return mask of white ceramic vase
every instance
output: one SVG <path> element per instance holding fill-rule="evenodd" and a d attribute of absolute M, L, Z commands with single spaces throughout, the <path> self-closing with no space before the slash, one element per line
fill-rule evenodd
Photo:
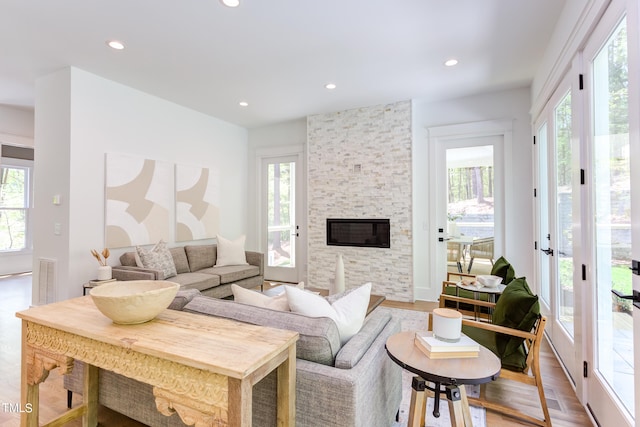
<path fill-rule="evenodd" d="M 342 254 L 338 254 L 336 259 L 335 274 L 333 282 L 331 282 L 330 295 L 337 294 L 345 291 L 345 287 L 344 264 Z"/>
<path fill-rule="evenodd" d="M 110 266 L 99 266 L 98 269 L 97 276 L 97 280 L 110 280 L 112 277 L 112 267 Z"/>
<path fill-rule="evenodd" d="M 448 228 L 447 226 L 448 235 L 451 236 L 458 236 L 458 230 L 457 225 L 455 222 L 451 221 L 452 222 L 448 222 Z"/>

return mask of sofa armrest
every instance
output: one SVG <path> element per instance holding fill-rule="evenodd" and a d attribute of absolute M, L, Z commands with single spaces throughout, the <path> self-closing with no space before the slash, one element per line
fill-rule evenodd
<path fill-rule="evenodd" d="M 259 268 L 259 275 L 264 277 L 264 254 L 260 252 L 249 251 L 245 251 L 246 257 L 248 264 L 260 267 Z"/>
<path fill-rule="evenodd" d="M 117 280 L 125 281 L 134 280 L 160 280 L 163 276 L 163 272 L 159 270 L 148 269 L 139 267 L 129 266 L 112 266 L 112 277 Z"/>
<path fill-rule="evenodd" d="M 342 369 L 298 359 L 296 363 L 297 373 L 297 389 L 306 391 L 297 395 L 297 406 L 306 408 L 304 415 L 298 411 L 297 417 L 305 416 L 299 420 L 301 424 L 316 425 L 337 425 L 331 417 L 341 413 L 344 418 L 339 425 L 361 426 L 372 425 L 391 425 L 399 408 L 402 396 L 402 368 L 391 360 L 387 354 L 385 346 L 388 337 L 401 331 L 399 318 L 391 318 L 355 366 L 351 369 Z"/>
<path fill-rule="evenodd" d="M 375 339 L 379 336 L 381 332 L 391 319 L 391 314 L 385 310 L 375 310 L 367 318 L 361 330 L 348 341 L 339 351 L 336 356 L 334 367 L 344 369 L 351 369 L 358 364 L 358 363 L 371 346 Z"/>

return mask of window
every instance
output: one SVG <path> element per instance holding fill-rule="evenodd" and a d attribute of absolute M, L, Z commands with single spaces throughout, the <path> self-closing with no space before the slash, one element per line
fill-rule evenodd
<path fill-rule="evenodd" d="M 31 196 L 31 189 L 30 185 L 31 177 L 31 162 L 3 158 L 0 168 L 0 252 L 10 252 L 27 250 L 31 249 L 31 243 L 29 227 L 29 212 Z"/>

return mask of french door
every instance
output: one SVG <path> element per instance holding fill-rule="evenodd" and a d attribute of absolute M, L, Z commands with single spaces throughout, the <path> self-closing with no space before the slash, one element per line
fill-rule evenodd
<path fill-rule="evenodd" d="M 574 216 L 574 212 L 579 213 L 579 198 L 573 196 L 579 188 L 579 151 L 576 146 L 578 142 L 572 119 L 572 112 L 575 102 L 572 85 L 568 77 L 559 87 L 540 117 L 536 126 L 536 141 L 534 153 L 535 168 L 538 172 L 536 187 L 536 199 L 537 217 L 535 249 L 536 249 L 537 283 L 543 312 L 548 318 L 548 332 L 558 353 L 574 382 L 580 370 L 575 344 L 575 315 L 577 302 L 574 290 L 574 281 L 579 278 L 574 255 L 574 241 L 573 222 L 580 217 Z"/>
<path fill-rule="evenodd" d="M 447 272 L 470 272 L 474 274 L 488 274 L 491 270 L 493 261 L 503 254 L 504 242 L 505 180 L 504 163 L 505 149 L 510 144 L 511 124 L 499 121 L 475 123 L 430 128 L 430 152 L 432 177 L 430 192 L 435 195 L 435 200 L 430 209 L 431 235 L 431 253 L 435 254 L 432 261 L 430 283 L 439 284 L 447 278 Z M 436 300 L 441 290 L 440 285 L 434 285 L 429 298 Z M 482 250 L 476 254 L 472 252 L 474 242 L 482 242 Z"/>
<path fill-rule="evenodd" d="M 270 157 L 262 157 L 260 170 L 261 187 L 261 227 L 260 231 L 262 251 L 266 254 L 264 280 L 269 280 L 295 283 L 301 280 L 301 267 L 304 263 L 304 248 L 299 243 L 301 231 L 300 227 L 302 216 L 302 169 L 301 152 L 296 154 Z"/>
<path fill-rule="evenodd" d="M 640 289 L 639 270 L 633 275 L 630 266 L 640 253 L 640 232 L 638 220 L 640 216 L 640 152 L 638 134 L 639 111 L 638 106 L 638 61 L 637 2 L 613 0 L 583 51 L 587 113 L 585 132 L 587 138 L 586 168 L 590 176 L 586 190 L 589 201 L 585 209 L 589 224 L 584 233 L 592 243 L 589 255 L 587 282 L 591 284 L 591 292 L 587 295 L 590 312 L 588 327 L 588 346 L 589 354 L 587 380 L 587 403 L 600 425 L 638 425 L 640 378 L 638 374 L 639 346 L 637 334 L 640 312 L 631 302 L 613 295 L 612 291 L 627 295 Z"/>

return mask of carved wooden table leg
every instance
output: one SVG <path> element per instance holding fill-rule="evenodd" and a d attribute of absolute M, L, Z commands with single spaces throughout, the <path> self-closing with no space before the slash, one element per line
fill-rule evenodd
<path fill-rule="evenodd" d="M 56 368 L 60 368 L 62 374 L 69 373 L 73 366 L 73 359 L 69 357 L 46 350 L 37 348 L 27 344 L 27 322 L 23 320 L 22 334 L 21 383 L 21 427 L 37 427 L 39 424 L 39 384 L 46 380 L 51 370 Z"/>

